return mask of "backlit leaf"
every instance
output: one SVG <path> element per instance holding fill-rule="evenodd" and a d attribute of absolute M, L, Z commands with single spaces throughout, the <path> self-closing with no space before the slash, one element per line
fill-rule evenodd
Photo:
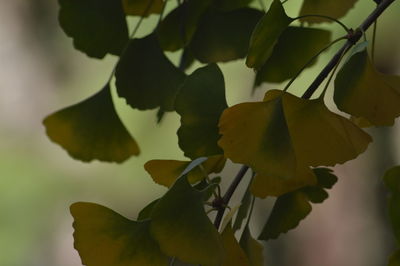
<path fill-rule="evenodd" d="M 128 30 L 122 6 L 120 1 L 110 0 L 59 0 L 60 7 L 59 18 L 59 23 L 67 35 L 73 38 L 75 48 L 85 53 L 91 57 L 102 58 L 108 53 L 119 55 L 128 41 Z"/>
<path fill-rule="evenodd" d="M 180 5 L 170 12 L 161 22 L 157 30 L 157 35 L 160 45 L 163 50 L 172 51 L 178 50 L 187 45 L 190 41 L 197 28 L 200 19 L 203 14 L 210 4 L 212 0 L 192 0 L 188 1 L 185 1 Z"/>
<path fill-rule="evenodd" d="M 184 262 L 209 266 L 216 266 L 221 264 L 223 260 L 223 250 L 222 241 L 217 231 L 205 213 L 203 206 L 203 197 L 202 193 L 192 188 L 188 182 L 186 176 L 181 176 L 155 206 L 151 215 L 151 232 L 153 236 L 159 244 L 162 251 L 169 256 L 175 257 Z"/>
<path fill-rule="evenodd" d="M 344 16 L 354 5 L 358 0 L 303 0 L 303 4 L 300 12 L 300 16 L 307 15 L 315 14 L 329 16 L 337 19 Z M 330 20 L 318 17 L 306 17 L 301 19 L 301 21 L 312 23 L 333 22 Z"/>
<path fill-rule="evenodd" d="M 262 82 L 282 82 L 292 77 L 315 55 L 326 46 L 330 43 L 330 32 L 325 30 L 301 27 L 288 27 L 282 34 L 275 46 L 271 55 L 262 67 L 261 67 L 257 73 L 255 81 L 255 86 L 259 86 Z M 308 65 L 307 67 L 311 67 L 316 61 L 313 63 Z"/>
<path fill-rule="evenodd" d="M 234 232 L 230 224 L 226 226 L 221 235 L 225 253 L 225 259 L 222 265 L 223 266 L 250 266 L 248 259 L 245 253 L 239 244 L 235 237 Z"/>
<path fill-rule="evenodd" d="M 263 248 L 262 244 L 261 244 L 251 236 L 250 230 L 248 226 L 246 226 L 243 232 L 240 240 L 239 243 L 242 248 L 246 254 L 249 260 L 249 265 L 252 266 L 263 266 L 264 264 Z"/>
<path fill-rule="evenodd" d="M 222 12 L 218 11 L 210 12 L 204 15 L 190 44 L 190 47 L 194 55 L 200 62 L 207 63 L 224 62 L 241 58 L 244 58 L 247 54 L 251 34 L 256 24 L 262 16 L 262 12 L 258 10 L 249 8 L 244 8 L 226 12 Z"/>
<path fill-rule="evenodd" d="M 131 156 L 139 154 L 139 149 L 136 143 L 122 123 L 115 110 L 112 100 L 109 85 L 101 90 L 101 91 L 87 99 L 77 104 L 68 107 L 46 117 L 43 123 L 46 128 L 46 132 L 50 139 L 63 147 L 74 158 L 84 161 L 90 161 L 96 159 L 101 161 L 122 162 Z"/>
<path fill-rule="evenodd" d="M 171 186 L 180 175 L 185 168 L 190 164 L 190 161 L 166 160 L 152 160 L 147 162 L 144 166 L 146 170 L 151 176 L 156 183 L 169 187 Z M 202 165 L 195 168 L 187 174 L 188 181 L 191 183 L 195 183 L 205 178 L 208 174 L 213 173 L 219 173 L 223 168 L 225 164 L 226 160 L 223 156 L 219 155 L 208 157 L 208 159 Z"/>
<path fill-rule="evenodd" d="M 400 115 L 400 77 L 396 76 L 382 74 L 376 70 L 368 56 L 366 49 L 360 52 L 354 53 L 338 73 L 335 82 L 334 101 L 340 110 L 355 116 L 364 118 L 374 125 L 381 126 L 386 126 L 393 125 L 394 119 Z"/>
<path fill-rule="evenodd" d="M 181 125 L 178 131 L 179 145 L 184 152 L 185 156 L 193 159 L 198 157 L 215 155 L 223 153 L 221 149 L 217 144 L 217 141 L 220 137 L 218 130 L 218 123 L 221 113 L 227 106 L 225 95 L 225 88 L 223 74 L 215 63 L 198 69 L 188 76 L 180 90 L 176 98 L 175 107 L 176 111 L 181 117 Z"/>
<path fill-rule="evenodd" d="M 259 239 L 265 240 L 276 239 L 279 235 L 297 227 L 301 220 L 302 220 L 311 212 L 312 208 L 309 202 L 316 203 L 321 203 L 328 197 L 328 193 L 324 190 L 330 188 L 337 182 L 337 177 L 333 175 L 331 170 L 326 168 L 316 168 L 312 170 L 316 176 L 318 181 L 317 184 L 306 186 L 289 193 L 287 193 L 277 198 L 270 215 L 259 237 Z"/>
<path fill-rule="evenodd" d="M 252 68 L 259 69 L 265 62 L 270 56 L 277 41 L 282 33 L 288 26 L 293 20 L 293 19 L 287 16 L 283 7 L 280 0 L 273 0 L 270 8 L 266 14 L 262 18 L 258 23 L 252 34 L 247 58 L 246 63 L 247 66 Z"/>
<path fill-rule="evenodd" d="M 83 264 L 89 266 L 132 266 L 136 265 L 157 266 L 167 266 L 168 258 L 160 250 L 159 246 L 151 236 L 149 230 L 150 222 L 149 220 L 138 222 L 132 221 L 105 207 L 97 204 L 80 202 L 72 205 L 71 210 L 74 220 L 73 226 L 75 230 L 74 235 L 74 246 L 79 252 Z"/>
<path fill-rule="evenodd" d="M 143 38 L 132 40 L 128 48 L 118 64 L 116 70 L 116 83 L 117 91 L 119 96 L 125 98 L 128 104 L 133 107 L 141 110 L 152 109 L 160 106 L 164 111 L 173 111 L 175 97 L 178 90 L 185 78 L 185 74 L 174 66 L 163 53 L 159 46 L 155 36 L 152 34 Z"/>
<path fill-rule="evenodd" d="M 384 182 L 386 186 L 390 191 L 390 195 L 388 199 L 388 208 L 389 216 L 396 239 L 400 243 L 400 205 L 400 166 L 396 166 L 396 167 L 389 169 L 385 174 L 384 178 Z"/>
<path fill-rule="evenodd" d="M 146 17 L 151 14 L 158 14 L 162 11 L 163 5 L 164 0 L 122 0 L 124 10 L 127 15 L 132 15 Z"/>

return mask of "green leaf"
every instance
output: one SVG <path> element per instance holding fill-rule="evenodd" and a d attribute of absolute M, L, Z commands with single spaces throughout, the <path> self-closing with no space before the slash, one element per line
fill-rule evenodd
<path fill-rule="evenodd" d="M 84 0 L 59 0 L 60 7 L 59 16 L 59 22 L 65 33 L 73 39 L 75 48 L 85 53 L 91 57 L 102 58 L 108 53 L 119 56 L 128 41 L 128 30 L 122 6 L 120 1 L 110 0 Z"/>
<path fill-rule="evenodd" d="M 264 266 L 263 246 L 256 240 L 251 236 L 250 230 L 248 226 L 246 226 L 243 232 L 240 240 L 239 243 L 242 248 L 246 254 L 248 258 L 250 263 L 248 264 L 251 266 Z"/>
<path fill-rule="evenodd" d="M 109 85 L 106 85 L 101 91 L 87 99 L 77 104 L 68 107 L 46 117 L 43 122 L 46 128 L 46 132 L 50 139 L 63 147 L 73 158 L 88 162 L 95 159 L 102 161 L 123 162 L 131 156 L 140 154 L 139 148 L 136 143 L 122 123 L 115 110 L 112 100 Z"/>
<path fill-rule="evenodd" d="M 400 266 L 400 250 L 395 251 L 391 256 L 390 255 L 388 266 Z"/>
<path fill-rule="evenodd" d="M 137 218 L 138 221 L 149 219 L 151 215 L 151 213 L 155 205 L 158 203 L 159 199 L 156 199 L 151 202 L 140 211 Z"/>
<path fill-rule="evenodd" d="M 368 56 L 366 49 L 364 49 L 360 52 L 355 52 L 338 73 L 335 82 L 334 100 L 339 109 L 354 116 L 364 118 L 375 126 L 386 126 L 393 125 L 394 119 L 400 115 L 400 77 L 383 74 L 377 71 Z"/>
<path fill-rule="evenodd" d="M 225 88 L 223 74 L 215 63 L 198 69 L 188 76 L 180 90 L 176 98 L 175 107 L 176 112 L 181 116 L 181 125 L 177 133 L 179 140 L 179 145 L 186 157 L 193 158 L 222 154 L 222 149 L 218 147 L 217 142 L 220 137 L 218 130 L 218 123 L 221 113 L 227 106 L 225 95 Z"/>
<path fill-rule="evenodd" d="M 202 193 L 192 188 L 188 182 L 186 177 L 182 175 L 154 207 L 151 216 L 151 232 L 153 236 L 159 244 L 162 251 L 169 256 L 175 257 L 184 262 L 209 266 L 216 266 L 221 264 L 223 259 L 223 250 L 222 241 L 217 231 L 205 213 L 203 206 L 203 197 Z"/>
<path fill-rule="evenodd" d="M 235 232 L 241 228 L 243 222 L 246 217 L 251 204 L 251 194 L 249 189 L 247 189 L 241 201 L 241 205 L 240 206 L 233 225 L 233 229 Z"/>
<path fill-rule="evenodd" d="M 116 71 L 116 84 L 118 95 L 126 99 L 127 103 L 134 108 L 141 110 L 151 109 L 159 107 L 166 111 L 173 111 L 175 98 L 176 94 L 185 78 L 185 74 L 174 66 L 163 53 L 159 46 L 155 36 L 152 34 L 140 39 L 134 39 L 130 44 L 117 66 Z"/>
<path fill-rule="evenodd" d="M 300 16 L 307 15 L 315 14 L 329 16 L 337 19 L 342 17 L 347 14 L 348 11 L 353 7 L 357 0 L 303 0 L 303 4 L 300 12 Z M 300 21 L 311 23 L 332 22 L 332 20 L 330 20 L 318 17 L 304 17 Z"/>
<path fill-rule="evenodd" d="M 164 2 L 163 0 L 122 0 L 123 7 L 126 15 L 130 15 L 146 17 L 150 15 L 151 14 L 160 14 L 163 8 Z"/>
<path fill-rule="evenodd" d="M 250 40 L 251 34 L 255 26 L 262 16 L 262 12 L 258 10 L 249 8 L 243 8 L 228 12 L 214 11 L 204 15 L 190 44 L 190 47 L 196 59 L 203 63 L 208 63 L 225 62 L 246 57 Z"/>
<path fill-rule="evenodd" d="M 307 64 L 309 60 L 321 50 L 329 44 L 331 37 L 331 33 L 326 30 L 301 27 L 288 27 L 282 34 L 275 46 L 271 55 L 265 63 L 259 70 L 256 75 L 255 86 L 259 86 L 262 82 L 274 82 L 279 83 L 295 76 L 301 68 Z M 307 67 L 311 67 L 317 60 L 307 66 Z"/>
<path fill-rule="evenodd" d="M 170 12 L 161 22 L 157 30 L 157 35 L 159 43 L 163 50 L 170 51 L 174 51 L 178 50 L 187 45 L 190 41 L 197 28 L 199 21 L 203 14 L 209 6 L 212 1 L 210 0 L 192 0 L 188 1 L 185 1 L 180 5 Z"/>
<path fill-rule="evenodd" d="M 287 16 L 283 7 L 280 0 L 274 0 L 269 10 L 258 23 L 252 34 L 247 58 L 246 63 L 247 66 L 257 69 L 261 68 L 262 66 L 270 56 L 276 43 L 278 39 L 282 33 L 288 26 L 293 20 L 293 19 Z"/>
<path fill-rule="evenodd" d="M 244 251 L 236 239 L 234 233 L 230 224 L 228 224 L 223 231 L 221 235 L 225 253 L 225 259 L 222 265 L 223 266 L 250 266 L 249 261 Z"/>
<path fill-rule="evenodd" d="M 243 8 L 249 6 L 252 1 L 253 3 L 253 0 L 217 0 L 219 1 L 214 1 L 215 8 L 222 11 L 231 11 L 236 9 Z"/>
<path fill-rule="evenodd" d="M 389 216 L 396 239 L 400 244 L 400 213 L 399 209 L 400 203 L 400 166 L 396 166 L 388 170 L 385 174 L 383 178 L 386 186 L 390 191 L 390 195 L 388 199 L 388 208 Z"/>
<path fill-rule="evenodd" d="M 118 266 L 135 265 L 158 266 L 167 266 L 168 258 L 160 250 L 159 246 L 151 236 L 149 230 L 150 224 L 149 220 L 140 222 L 132 221 L 105 207 L 97 204 L 80 202 L 75 203 L 71 207 L 71 213 L 74 218 L 73 226 L 75 230 L 74 235 L 74 246 L 78 251 L 84 265 L 91 266 Z"/>
<path fill-rule="evenodd" d="M 317 177 L 318 183 L 313 185 L 304 187 L 278 197 L 276 201 L 269 217 L 259 237 L 259 239 L 265 240 L 276 239 L 279 235 L 297 227 L 301 220 L 302 220 L 311 212 L 312 208 L 309 202 L 316 203 L 321 203 L 328 198 L 328 194 L 324 188 L 330 189 L 337 181 L 337 177 L 333 175 L 331 170 L 326 168 L 316 168 L 312 170 Z"/>
<path fill-rule="evenodd" d="M 190 163 L 190 161 L 166 160 L 150 160 L 144 165 L 145 169 L 151 176 L 156 183 L 169 187 L 170 187 L 181 174 Z M 208 159 L 203 164 L 196 167 L 194 169 L 187 173 L 187 177 L 190 183 L 196 183 L 204 179 L 208 174 L 213 173 L 217 173 L 221 172 L 225 164 L 226 160 L 223 156 L 219 155 L 208 157 Z"/>

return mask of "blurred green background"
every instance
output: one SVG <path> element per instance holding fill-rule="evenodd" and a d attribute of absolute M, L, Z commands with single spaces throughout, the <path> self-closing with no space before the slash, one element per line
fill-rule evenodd
<path fill-rule="evenodd" d="M 77 252 L 73 249 L 72 220 L 68 209 L 70 204 L 77 201 L 90 201 L 105 205 L 132 219 L 142 207 L 166 190 L 154 183 L 141 166 L 150 159 L 184 159 L 177 145 L 176 131 L 179 126 L 179 117 L 175 114 L 168 114 L 160 125 L 156 125 L 155 111 L 140 112 L 129 108 L 121 99 L 114 97 L 119 114 L 141 147 L 142 154 L 120 165 L 95 162 L 88 164 L 73 160 L 61 148 L 46 137 L 42 121 L 45 116 L 61 108 L 77 102 L 93 94 L 103 86 L 116 61 L 115 57 L 109 56 L 103 60 L 91 59 L 73 48 L 71 39 L 67 38 L 58 25 L 57 19 L 58 7 L 56 1 L 38 0 L 0 0 L 0 222 L 0 266 L 74 266 L 81 265 Z M 386 168 L 399 163 L 400 144 L 398 140 L 399 125 L 392 128 L 381 128 L 368 131 L 376 138 L 368 151 L 356 160 L 335 168 L 339 180 L 330 197 L 323 205 L 315 206 L 312 214 L 295 230 L 276 241 L 267 242 L 265 251 L 268 265 L 327 266 L 369 266 L 383 265 L 394 244 L 385 214 L 385 203 L 386 193 L 380 179 Z M 376 67 L 387 73 L 400 74 L 400 47 L 399 24 L 400 2 L 398 1 L 379 19 Z M 259 100 L 267 89 L 283 87 L 279 85 L 263 85 L 252 96 L 253 71 L 245 67 L 243 60 L 221 65 L 226 81 L 228 104 L 232 105 L 242 101 Z M 292 86 L 290 92 L 300 94 L 336 49 L 332 48 L 323 55 L 315 66 L 302 75 Z M 343 21 L 351 27 L 356 27 L 374 7 L 373 0 L 361 0 Z M 270 210 L 271 200 L 257 201 L 256 210 L 260 215 L 254 219 L 253 235 L 257 235 Z M 290 15 L 295 16 L 301 1 L 289 1 L 286 5 Z M 138 35 L 143 35 L 155 25 L 156 17 L 151 17 L 144 25 Z M 231 179 L 237 166 L 233 166 L 223 172 L 224 186 Z M 323 24 L 325 28 L 335 29 L 334 39 L 342 34 L 341 29 L 330 24 Z M 133 18 L 128 21 L 132 26 L 137 20 Z M 325 100 L 330 101 L 331 89 Z M 232 204 L 241 196 L 238 192 Z M 171 54 L 173 61 L 177 55 Z"/>

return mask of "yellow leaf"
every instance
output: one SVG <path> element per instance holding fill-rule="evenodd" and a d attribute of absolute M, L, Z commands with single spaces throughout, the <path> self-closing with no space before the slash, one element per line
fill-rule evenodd
<path fill-rule="evenodd" d="M 250 266 L 248 259 L 245 253 L 239 244 L 234 235 L 234 230 L 233 232 L 232 228 L 230 224 L 225 227 L 225 228 L 221 235 L 224 248 L 225 252 L 225 259 L 222 265 L 223 266 Z"/>

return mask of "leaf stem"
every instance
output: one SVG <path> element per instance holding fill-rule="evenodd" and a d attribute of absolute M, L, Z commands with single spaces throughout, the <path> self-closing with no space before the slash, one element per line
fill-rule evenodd
<path fill-rule="evenodd" d="M 313 14 L 308 14 L 310 15 L 305 15 L 299 16 L 295 18 L 292 19 L 295 20 L 296 20 L 309 17 L 324 18 L 332 21 L 337 23 L 338 24 L 348 33 L 351 31 L 346 25 L 339 20 L 329 16 Z"/>

